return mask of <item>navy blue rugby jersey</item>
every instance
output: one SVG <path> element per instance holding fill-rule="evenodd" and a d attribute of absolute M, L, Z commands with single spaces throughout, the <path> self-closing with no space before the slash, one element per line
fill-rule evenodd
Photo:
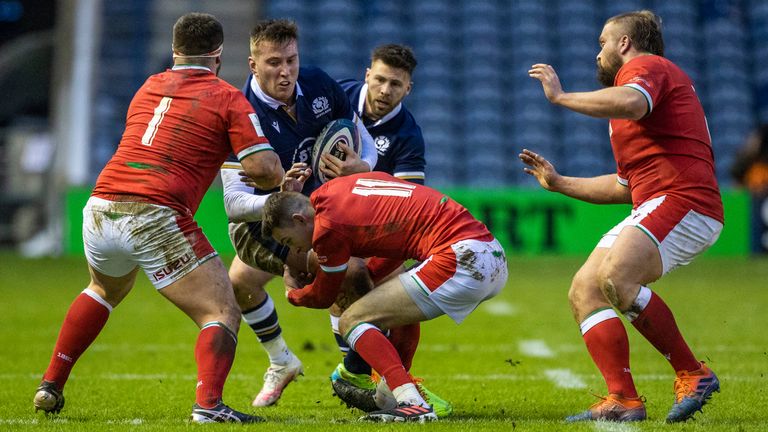
<path fill-rule="evenodd" d="M 353 120 L 355 115 L 345 93 L 336 81 L 319 68 L 309 67 L 302 67 L 299 71 L 296 88 L 296 121 L 282 108 L 280 103 L 260 91 L 251 73 L 248 77 L 242 91 L 255 110 L 263 133 L 280 158 L 283 167 L 286 171 L 296 162 L 310 163 L 312 149 L 316 138 L 324 127 L 332 120 L 342 118 Z M 302 193 L 308 195 L 321 185 L 313 175 L 305 184 Z M 237 162 L 233 154 L 227 162 Z M 255 190 L 256 194 L 272 192 Z M 261 93 L 261 99 L 256 93 Z"/>
<path fill-rule="evenodd" d="M 405 180 L 424 185 L 425 173 L 425 145 L 421 130 L 411 113 L 401 103 L 382 119 L 374 122 L 364 116 L 365 94 L 368 86 L 365 82 L 352 79 L 339 80 L 339 83 L 348 96 L 350 105 L 363 120 L 367 129 L 373 138 L 378 154 L 378 160 L 374 171 L 383 171 Z"/>

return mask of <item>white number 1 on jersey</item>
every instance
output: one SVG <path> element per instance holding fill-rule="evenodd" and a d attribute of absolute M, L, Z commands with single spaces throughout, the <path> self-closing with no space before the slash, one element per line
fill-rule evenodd
<path fill-rule="evenodd" d="M 151 146 L 156 134 L 165 114 L 169 110 L 173 98 L 169 97 L 163 97 L 157 107 L 155 107 L 153 116 L 149 123 L 141 141 L 143 145 Z"/>

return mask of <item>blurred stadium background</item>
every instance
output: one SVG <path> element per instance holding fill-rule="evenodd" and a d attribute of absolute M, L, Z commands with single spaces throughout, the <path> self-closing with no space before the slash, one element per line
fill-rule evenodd
<path fill-rule="evenodd" d="M 427 184 L 441 188 L 514 188 L 535 186 L 523 173 L 515 155 L 525 146 L 548 156 L 564 174 L 588 176 L 614 171 L 605 122 L 552 107 L 543 96 L 540 85 L 525 73 L 535 61 L 554 64 L 567 91 L 596 89 L 594 60 L 599 32 L 606 17 L 630 10 L 650 8 L 663 17 L 667 57 L 678 63 L 693 78 L 706 111 L 714 143 L 719 181 L 726 190 L 734 185 L 728 175 L 734 154 L 754 127 L 768 118 L 768 0 L 471 0 L 296 0 L 254 1 L 238 0 L 110 1 L 88 0 L 0 0 L 0 248 L 19 248 L 27 256 L 63 251 L 62 241 L 66 236 L 65 197 L 72 188 L 88 190 L 118 144 L 129 100 L 147 76 L 170 66 L 171 26 L 180 14 L 196 10 L 215 14 L 225 27 L 225 47 L 221 77 L 240 89 L 247 75 L 248 33 L 255 21 L 266 16 L 292 18 L 299 23 L 301 64 L 320 66 L 335 78 L 363 77 L 371 48 L 386 41 L 412 45 L 419 61 L 414 78 L 414 90 L 405 102 L 422 127 L 427 144 Z M 747 213 L 729 221 L 731 227 L 748 224 Z"/>

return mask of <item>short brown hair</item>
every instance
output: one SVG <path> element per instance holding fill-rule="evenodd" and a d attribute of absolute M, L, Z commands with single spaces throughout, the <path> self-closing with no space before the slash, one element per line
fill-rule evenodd
<path fill-rule="evenodd" d="M 605 24 L 613 22 L 621 24 L 637 50 L 642 52 L 646 52 L 660 56 L 664 56 L 664 45 L 661 28 L 662 22 L 661 18 L 650 10 L 640 10 L 617 15 L 608 19 Z"/>
<path fill-rule="evenodd" d="M 193 12 L 181 16 L 176 22 L 173 27 L 173 50 L 181 55 L 192 56 L 207 54 L 215 50 L 224 43 L 223 30 L 221 23 L 212 15 L 205 13 L 199 13 Z"/>
<path fill-rule="evenodd" d="M 302 194 L 297 192 L 277 192 L 270 195 L 267 199 L 263 207 L 262 226 L 262 233 L 263 237 L 268 238 L 272 237 L 275 228 L 279 228 L 286 227 L 291 220 L 294 213 L 301 213 L 306 207 L 310 205 L 309 198 Z"/>
<path fill-rule="evenodd" d="M 258 44 L 264 41 L 273 43 L 281 46 L 292 41 L 298 41 L 298 27 L 294 21 L 283 19 L 272 19 L 259 22 L 251 31 L 250 36 L 250 49 L 252 53 L 256 53 L 256 48 Z"/>
<path fill-rule="evenodd" d="M 405 45 L 393 44 L 386 44 L 377 47 L 372 51 L 371 60 L 373 62 L 380 60 L 388 66 L 405 70 L 412 76 L 417 63 L 415 56 L 411 48 Z"/>

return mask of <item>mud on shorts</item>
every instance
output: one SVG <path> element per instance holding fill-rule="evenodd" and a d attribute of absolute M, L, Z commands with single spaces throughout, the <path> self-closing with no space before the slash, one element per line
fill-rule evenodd
<path fill-rule="evenodd" d="M 480 303 L 493 297 L 505 286 L 508 276 L 508 270 L 504 250 L 496 239 L 485 241 L 470 239 L 460 241 L 432 255 L 419 265 L 400 275 L 400 279 L 407 292 L 429 320 L 445 313 L 456 322 L 461 323 Z"/>
<path fill-rule="evenodd" d="M 265 239 L 261 233 L 261 221 L 255 222 L 229 223 L 229 236 L 238 257 L 246 264 L 278 276 L 283 276 L 283 268 L 290 248 L 280 244 L 272 238 Z"/>
<path fill-rule="evenodd" d="M 623 228 L 627 226 L 634 226 L 643 231 L 658 247 L 663 267 L 663 275 L 680 266 L 687 265 L 698 255 L 702 253 L 715 243 L 721 233 L 723 226 L 719 221 L 690 209 L 689 205 L 679 198 L 668 195 L 663 195 L 649 200 L 632 210 L 630 215 L 604 235 L 595 247 L 610 248 Z"/>
<path fill-rule="evenodd" d="M 142 268 L 156 289 L 161 289 L 180 279 L 217 254 L 191 216 L 184 216 L 169 207 L 147 203 L 110 201 L 91 196 L 83 210 L 83 239 L 86 258 L 90 266 L 100 273 L 113 277 L 120 277 L 129 273 L 137 266 Z"/>

